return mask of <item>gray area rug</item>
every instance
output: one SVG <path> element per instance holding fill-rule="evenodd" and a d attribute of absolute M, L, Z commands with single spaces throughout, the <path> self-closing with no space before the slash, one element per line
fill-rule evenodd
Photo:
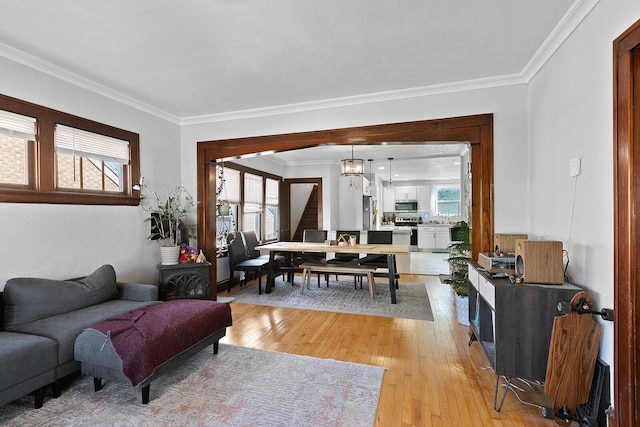
<path fill-rule="evenodd" d="M 103 390 L 94 393 L 92 377 L 80 376 L 56 400 L 47 395 L 44 406 L 37 410 L 33 409 L 33 395 L 0 407 L 0 425 L 21 426 L 236 426 L 373 426 L 385 368 L 267 351 L 221 344 L 218 355 L 213 356 L 211 348 L 207 348 L 187 361 L 184 366 L 152 383 L 149 405 L 140 404 L 140 389 L 122 383 L 106 382 Z"/>
<path fill-rule="evenodd" d="M 257 287 L 253 286 L 235 295 L 236 302 L 251 304 L 335 312 L 415 319 L 433 321 L 433 317 L 425 283 L 408 283 L 400 282 L 399 287 L 396 291 L 397 304 L 391 304 L 389 285 L 387 280 L 380 279 L 376 280 L 376 298 L 371 301 L 365 278 L 362 290 L 359 285 L 354 289 L 353 277 L 339 276 L 339 282 L 332 275 L 327 288 L 324 278 L 321 278 L 321 285 L 318 289 L 316 275 L 311 280 L 311 289 L 305 289 L 303 294 L 300 294 L 301 276 L 296 276 L 294 287 L 288 282 L 283 281 L 281 275 L 276 280 L 275 289 L 269 294 L 258 295 Z"/>

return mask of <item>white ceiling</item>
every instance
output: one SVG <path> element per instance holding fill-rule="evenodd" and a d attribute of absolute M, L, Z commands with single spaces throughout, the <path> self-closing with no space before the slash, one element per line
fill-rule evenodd
<path fill-rule="evenodd" d="M 521 80 L 540 53 L 567 22 L 583 0 L 421 0 L 336 0 L 314 1 L 286 0 L 116 0 L 102 1 L 68 0 L 45 1 L 1 0 L 0 55 L 173 121 L 183 123 L 213 120 L 233 114 L 247 114 L 284 109 L 294 110 L 394 96 L 404 97 L 430 89 L 454 88 L 475 83 L 480 86 Z M 441 156 L 460 153 L 461 147 L 437 145 L 403 147 L 356 147 L 356 157 L 380 159 L 373 167 L 384 166 L 386 157 L 395 157 L 393 171 L 406 173 L 397 179 L 447 179 L 458 171 L 453 159 L 445 160 Z M 350 147 L 332 146 L 277 154 L 276 162 L 302 164 L 310 159 L 336 162 L 350 155 Z"/>
<path fill-rule="evenodd" d="M 39 1 L 1 0 L 0 55 L 178 121 L 203 116 L 289 105 L 300 105 L 393 92 L 439 87 L 467 82 L 485 82 L 520 77 L 539 50 L 582 0 L 421 0 L 336 0 L 314 1 L 286 0 L 120 0 L 98 1 L 74 0 Z"/>

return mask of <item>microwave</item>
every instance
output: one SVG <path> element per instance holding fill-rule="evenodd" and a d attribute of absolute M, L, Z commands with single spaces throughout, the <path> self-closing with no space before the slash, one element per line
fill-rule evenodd
<path fill-rule="evenodd" d="M 395 206 L 394 210 L 397 212 L 414 212 L 418 210 L 418 202 L 415 200 L 398 200 L 396 201 L 395 202 Z"/>

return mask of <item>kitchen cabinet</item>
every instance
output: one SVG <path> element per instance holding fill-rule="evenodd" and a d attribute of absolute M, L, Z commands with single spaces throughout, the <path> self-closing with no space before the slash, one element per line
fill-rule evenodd
<path fill-rule="evenodd" d="M 418 227 L 418 249 L 432 249 L 436 247 L 436 226 L 430 226 L 426 227 Z"/>
<path fill-rule="evenodd" d="M 450 238 L 450 227 L 445 227 L 439 226 L 441 227 L 436 227 L 436 249 L 446 249 L 449 245 L 451 241 Z"/>
<path fill-rule="evenodd" d="M 442 225 L 436 225 L 432 226 L 422 226 L 418 227 L 418 249 L 446 249 L 450 243 L 450 227 Z"/>
<path fill-rule="evenodd" d="M 396 186 L 395 189 L 395 200 L 417 200 L 418 196 L 417 195 L 417 186 Z"/>
<path fill-rule="evenodd" d="M 418 186 L 417 189 L 418 210 L 422 212 L 426 211 L 430 211 L 431 186 Z"/>

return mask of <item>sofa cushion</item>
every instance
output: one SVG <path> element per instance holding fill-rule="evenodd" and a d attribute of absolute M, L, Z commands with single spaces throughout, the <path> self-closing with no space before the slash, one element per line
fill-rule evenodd
<path fill-rule="evenodd" d="M 0 371 L 0 391 L 3 391 L 16 385 L 50 371 L 50 381 L 55 380 L 55 369 L 58 359 L 57 344 L 53 341 L 44 337 L 32 335 L 0 331 L 0 365 L 4 367 Z"/>
<path fill-rule="evenodd" d="M 3 292 L 4 306 L 4 328 L 8 331 L 15 331 L 20 325 L 90 306 L 112 299 L 117 296 L 116 277 L 113 267 L 105 264 L 90 275 L 80 279 L 66 281 L 35 278 L 14 278 L 7 281 Z"/>

